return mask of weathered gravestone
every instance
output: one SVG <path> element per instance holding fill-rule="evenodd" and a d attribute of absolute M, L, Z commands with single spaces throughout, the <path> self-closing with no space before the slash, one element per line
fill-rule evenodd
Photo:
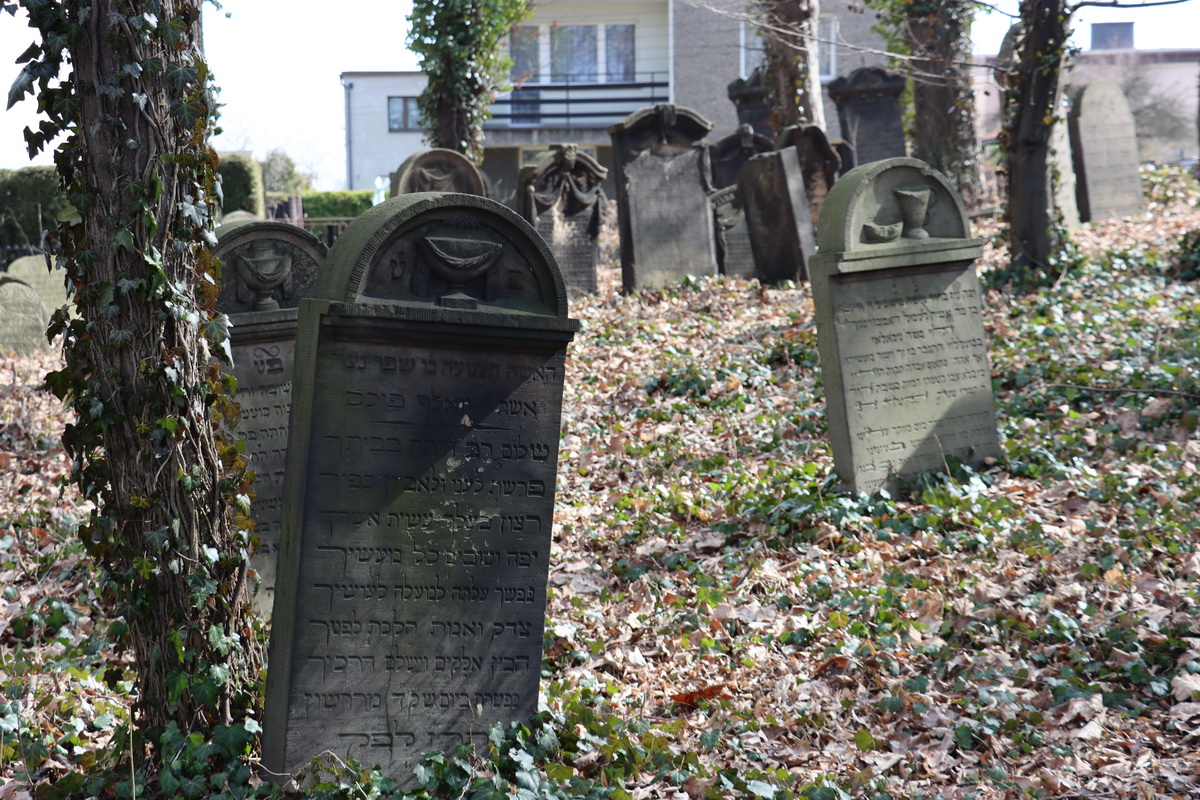
<path fill-rule="evenodd" d="M 736 184 L 718 190 L 710 195 L 714 216 L 718 260 L 721 274 L 747 278 L 756 278 L 757 274 L 741 190 Z"/>
<path fill-rule="evenodd" d="M 323 750 L 382 767 L 405 783 L 411 774 L 405 766 L 423 753 L 484 740 L 493 723 L 526 718 L 536 711 L 553 514 L 565 351 L 579 324 L 568 318 L 565 287 L 549 249 L 517 213 L 484 198 L 453 194 L 423 194 L 398 197 L 373 208 L 349 226 L 332 249 L 313 298 L 301 300 L 281 553 L 267 684 L 262 764 L 274 774 L 289 773 Z"/>
<path fill-rule="evenodd" d="M 763 65 L 754 69 L 748 78 L 739 78 L 728 84 L 727 93 L 730 100 L 734 103 L 739 123 L 750 124 L 756 133 L 769 137 L 775 136 L 775 129 L 771 122 L 772 108 L 767 99 L 764 81 L 765 71 Z"/>
<path fill-rule="evenodd" d="M 1128 102 L 1118 84 L 1107 80 L 1096 80 L 1084 87 L 1074 98 L 1069 118 L 1069 124 L 1077 182 L 1077 196 L 1081 219 L 1086 222 L 1115 218 L 1141 213 L 1145 208 L 1140 176 L 1135 124 Z"/>
<path fill-rule="evenodd" d="M 717 271 L 712 209 L 708 197 L 711 186 L 708 151 L 700 142 L 713 124 L 689 108 L 666 104 L 640 109 L 608 129 L 613 145 L 618 197 L 618 218 L 624 292 L 645 288 L 658 289 L 674 284 L 688 275 L 715 275 Z"/>
<path fill-rule="evenodd" d="M 449 149 L 434 148 L 418 151 L 405 160 L 392 176 L 389 197 L 422 192 L 456 192 L 482 196 L 487 196 L 486 183 L 482 173 L 465 155 Z"/>
<path fill-rule="evenodd" d="M 310 232 L 284 222 L 249 220 L 218 226 L 214 256 L 222 261 L 222 286 L 216 307 L 231 320 L 230 340 L 237 388 L 235 398 L 241 407 L 241 419 L 236 434 L 246 439 L 251 468 L 257 473 L 253 511 L 259 544 L 251 563 L 261 580 L 255 602 L 262 615 L 269 616 L 274 598 L 292 383 L 298 300 L 312 293 L 328 249 Z"/>
<path fill-rule="evenodd" d="M 774 143 L 770 138 L 754 132 L 750 125 L 742 124 L 735 132 L 710 145 L 710 160 L 713 188 L 720 189 L 734 185 L 741 169 L 751 157 L 774 150 Z"/>
<path fill-rule="evenodd" d="M 71 301 L 71 296 L 66 289 L 65 272 L 62 268 L 56 266 L 52 269 L 48 269 L 45 255 L 38 254 L 19 258 L 10 263 L 5 273 L 8 277 L 19 280 L 33 288 L 40 298 L 47 312 L 52 313 L 59 308 L 65 306 L 73 313 L 74 307 Z"/>
<path fill-rule="evenodd" d="M 825 199 L 841 172 L 841 161 L 822 129 L 815 125 L 797 125 L 786 128 L 776 140 L 776 149 L 795 148 L 804 182 L 808 205 L 814 231 L 818 224 Z"/>
<path fill-rule="evenodd" d="M 870 493 L 882 488 L 894 489 L 898 478 L 944 468 L 950 456 L 977 466 L 998 453 L 994 405 L 982 318 L 980 286 L 973 262 L 982 254 L 981 240 L 971 239 L 964 206 L 944 177 L 917 159 L 900 158 L 859 166 L 842 177 L 828 196 L 819 230 L 819 252 L 810 267 L 829 429 L 837 473 L 853 492 Z"/>
<path fill-rule="evenodd" d="M 905 87 L 905 76 L 876 67 L 863 67 L 853 71 L 849 76 L 836 79 L 827 86 L 829 94 L 836 104 L 843 138 L 850 145 L 857 166 L 878 160 L 906 156 L 906 151 L 899 99 Z"/>
<path fill-rule="evenodd" d="M 49 318 L 47 311 L 38 294 L 30 285 L 0 273 L 0 353 L 14 353 L 18 355 L 28 355 L 49 349 L 46 334 Z"/>
<path fill-rule="evenodd" d="M 579 151 L 577 144 L 556 145 L 536 166 L 521 169 L 519 178 L 518 209 L 548 244 L 561 269 L 568 291 L 594 293 L 597 288 L 598 237 L 607 200 L 601 185 L 609 172 L 590 155 Z"/>
<path fill-rule="evenodd" d="M 773 283 L 785 280 L 803 280 L 808 278 L 808 263 L 816 249 L 815 238 L 799 160 L 795 148 L 785 149 L 755 157 L 748 162 L 739 174 L 738 185 L 743 197 L 747 224 L 757 276 L 764 282 Z"/>

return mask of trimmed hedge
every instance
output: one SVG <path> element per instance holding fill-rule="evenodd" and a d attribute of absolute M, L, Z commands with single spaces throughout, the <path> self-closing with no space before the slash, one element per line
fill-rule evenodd
<path fill-rule="evenodd" d="M 221 178 L 223 198 L 222 214 L 240 210 L 247 211 L 259 217 L 263 217 L 265 213 L 265 198 L 262 168 L 258 162 L 247 156 L 237 153 L 221 154 L 218 171 Z"/>
<path fill-rule="evenodd" d="M 356 191 L 307 191 L 302 194 L 304 214 L 305 218 L 357 217 L 372 207 L 374 192 L 370 190 L 358 190 Z"/>
<path fill-rule="evenodd" d="M 42 230 L 53 227 L 62 205 L 58 192 L 58 177 L 53 166 L 34 166 L 16 170 L 0 170 L 0 246 L 11 247 L 28 245 L 37 248 L 40 244 Z"/>

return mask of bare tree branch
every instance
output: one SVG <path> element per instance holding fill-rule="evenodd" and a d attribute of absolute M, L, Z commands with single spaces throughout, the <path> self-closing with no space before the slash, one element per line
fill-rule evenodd
<path fill-rule="evenodd" d="M 1120 2 L 1120 0 L 1084 0 L 1081 2 L 1077 3 L 1070 8 L 1072 13 L 1076 10 L 1085 6 L 1130 9 L 1179 4 L 1189 0 L 1152 0 L 1148 2 L 1128 3 Z"/>

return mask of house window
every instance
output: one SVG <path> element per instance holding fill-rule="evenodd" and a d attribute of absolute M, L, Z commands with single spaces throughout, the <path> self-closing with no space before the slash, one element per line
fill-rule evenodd
<path fill-rule="evenodd" d="M 388 132 L 421 130 L 423 128 L 421 116 L 416 97 L 388 97 Z"/>
<path fill-rule="evenodd" d="M 833 43 L 837 41 L 838 25 L 838 18 L 830 13 L 819 16 L 816 46 L 819 76 L 822 82 L 828 82 L 836 78 L 836 47 Z M 752 23 L 743 23 L 742 36 L 742 77 L 747 77 L 754 69 L 766 60 L 759 26 Z"/>
<path fill-rule="evenodd" d="M 517 87 L 527 83 L 595 83 L 635 81 L 635 26 L 631 24 L 555 24 L 514 26 L 510 37 L 509 54 L 513 62 L 511 77 Z"/>
<path fill-rule="evenodd" d="M 531 25 L 513 26 L 510 37 L 510 56 L 513 62 L 511 73 L 511 80 L 518 86 L 525 82 L 540 82 L 540 33 L 539 26 Z"/>

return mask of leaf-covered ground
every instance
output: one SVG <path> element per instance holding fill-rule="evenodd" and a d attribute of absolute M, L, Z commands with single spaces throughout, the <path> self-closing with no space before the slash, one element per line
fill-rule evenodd
<path fill-rule="evenodd" d="M 692 280 L 672 291 L 621 296 L 616 267 L 605 267 L 601 294 L 572 304 L 582 323 L 568 366 L 543 684 L 547 712 L 530 733 L 499 743 L 492 763 L 439 766 L 443 788 L 497 774 L 526 797 L 1132 798 L 1200 796 L 1200 301 L 1198 287 L 1172 278 L 1177 240 L 1200 225 L 1195 182 L 1157 176 L 1148 215 L 1090 227 L 1074 236 L 1080 259 L 1054 287 L 1022 299 L 990 291 L 985 302 L 1003 455 L 979 475 L 962 469 L 914 482 L 895 497 L 859 499 L 838 490 L 826 435 L 811 297 L 806 287 L 768 289 L 740 280 Z M 103 642 L 103 619 L 70 529 L 82 510 L 56 484 L 68 466 L 57 440 L 64 414 L 35 385 L 51 361 L 4 360 L 0 377 L 0 754 L 1 799 L 91 760 L 128 712 L 128 665 Z M 983 270 L 1000 264 L 1002 252 L 989 247 Z"/>

